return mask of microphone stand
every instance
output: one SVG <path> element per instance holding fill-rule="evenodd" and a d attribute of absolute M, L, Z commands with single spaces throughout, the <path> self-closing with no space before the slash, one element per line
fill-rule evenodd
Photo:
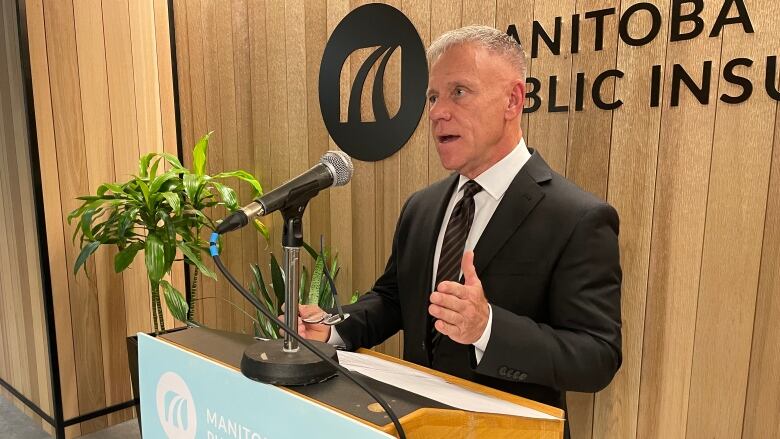
<path fill-rule="evenodd" d="M 323 381 L 336 375 L 336 369 L 308 349 L 301 350 L 297 340 L 287 331 L 283 340 L 260 340 L 246 349 L 241 362 L 241 370 L 244 375 L 252 379 L 266 383 L 290 386 L 311 384 Z M 307 203 L 317 192 L 316 187 L 312 185 L 292 191 L 285 206 L 281 211 L 284 221 L 282 244 L 284 259 L 283 268 L 285 279 L 285 324 L 297 334 L 298 309 L 300 280 L 300 251 L 303 244 L 303 234 L 302 219 Z M 336 349 L 329 344 L 310 340 L 319 350 L 334 361 L 338 362 Z"/>

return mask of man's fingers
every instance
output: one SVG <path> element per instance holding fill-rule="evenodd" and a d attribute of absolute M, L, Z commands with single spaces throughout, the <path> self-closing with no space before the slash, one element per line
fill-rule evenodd
<path fill-rule="evenodd" d="M 450 324 L 456 325 L 460 324 L 463 320 L 463 316 L 459 313 L 443 307 L 433 304 L 429 305 L 429 313 L 437 319 L 442 320 Z"/>
<path fill-rule="evenodd" d="M 451 337 L 459 333 L 457 326 L 453 325 L 442 320 L 437 320 L 434 324 L 436 330 L 443 334 Z"/>
<path fill-rule="evenodd" d="M 431 303 L 454 311 L 459 312 L 463 311 L 467 305 L 465 301 L 454 295 L 444 293 L 439 291 L 436 291 L 431 294 Z"/>
<path fill-rule="evenodd" d="M 464 277 L 464 284 L 469 286 L 478 285 L 482 284 L 477 276 L 476 269 L 474 265 L 474 251 L 469 250 L 464 253 L 461 263 L 461 267 Z"/>
<path fill-rule="evenodd" d="M 464 288 L 464 285 L 456 282 L 448 281 L 442 281 L 437 287 L 437 291 L 463 299 L 467 293 Z"/>
<path fill-rule="evenodd" d="M 315 305 L 305 305 L 301 304 L 299 307 L 299 315 L 304 318 L 306 318 L 323 314 L 324 312 L 319 306 Z"/>

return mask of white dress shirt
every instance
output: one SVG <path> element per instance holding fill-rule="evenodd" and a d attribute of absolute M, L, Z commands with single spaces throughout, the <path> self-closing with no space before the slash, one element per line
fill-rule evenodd
<path fill-rule="evenodd" d="M 531 156 L 523 138 L 509 154 L 474 179 L 484 189 L 474 196 L 475 212 L 472 224 L 465 245 L 465 250 L 473 250 L 512 181 Z M 443 239 L 450 217 L 455 205 L 463 196 L 463 185 L 470 179 L 461 175 L 459 179 L 457 189 L 450 198 L 442 223 L 435 247 L 431 285 L 434 292 L 436 287 L 435 282 Z M 476 360 L 479 364 L 488 344 L 491 332 L 492 320 L 492 307 L 489 306 L 489 315 L 486 327 L 481 337 L 474 343 Z M 328 343 L 332 345 L 341 346 L 345 344 L 339 335 L 334 325 Z"/>

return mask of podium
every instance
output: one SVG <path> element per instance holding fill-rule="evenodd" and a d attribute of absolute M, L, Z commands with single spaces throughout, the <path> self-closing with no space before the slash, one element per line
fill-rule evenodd
<path fill-rule="evenodd" d="M 394 426 L 382 409 L 372 398 L 346 378 L 339 376 L 318 384 L 300 387 L 279 387 L 252 381 L 242 375 L 239 366 L 244 349 L 255 341 L 251 336 L 200 328 L 190 328 L 155 338 L 139 333 L 139 369 L 142 430 L 145 438 L 193 439 L 197 438 L 218 439 L 337 438 L 387 438 L 395 436 Z M 564 414 L 562 410 L 519 397 L 368 350 L 360 350 L 365 354 L 372 355 L 441 377 L 453 384 L 549 415 L 537 418 L 465 411 L 367 377 L 361 377 L 392 406 L 402 425 L 408 438 L 526 438 L 557 439 L 563 436 Z"/>

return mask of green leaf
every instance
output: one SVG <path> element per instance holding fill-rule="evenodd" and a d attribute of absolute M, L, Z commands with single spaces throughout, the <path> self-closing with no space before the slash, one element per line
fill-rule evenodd
<path fill-rule="evenodd" d="M 149 178 L 152 179 L 157 175 L 157 171 L 160 163 L 160 158 L 157 158 L 153 163 L 150 171 L 149 172 Z"/>
<path fill-rule="evenodd" d="M 215 273 L 206 267 L 203 263 L 198 254 L 193 251 L 190 246 L 183 242 L 179 241 L 176 245 L 182 252 L 192 264 L 193 264 L 205 275 L 213 279 L 217 279 Z"/>
<path fill-rule="evenodd" d="M 196 198 L 202 179 L 198 176 L 194 174 L 185 174 L 183 179 L 183 183 L 187 197 L 197 210 L 198 207 Z"/>
<path fill-rule="evenodd" d="M 324 309 L 332 308 L 335 304 L 335 300 L 330 283 L 327 278 L 325 273 L 323 271 L 323 277 L 319 302 L 320 307 Z"/>
<path fill-rule="evenodd" d="M 160 284 L 163 288 L 167 306 L 174 318 L 186 323 L 189 307 L 184 297 L 179 291 L 166 280 L 161 280 Z"/>
<path fill-rule="evenodd" d="M 149 189 L 151 193 L 155 193 L 159 191 L 163 184 L 173 179 L 178 178 L 177 172 L 173 170 L 170 170 L 154 178 L 150 184 Z"/>
<path fill-rule="evenodd" d="M 152 152 L 144 155 L 140 158 L 139 163 L 139 176 L 143 178 L 149 178 L 149 164 L 152 158 L 158 154 L 154 152 Z"/>
<path fill-rule="evenodd" d="M 309 254 L 313 260 L 316 260 L 319 256 L 317 251 L 307 243 L 305 241 L 303 244 L 304 249 L 309 253 Z"/>
<path fill-rule="evenodd" d="M 140 189 L 143 194 L 143 199 L 147 207 L 151 210 L 152 210 L 152 206 L 151 202 L 150 191 L 149 186 L 143 181 L 139 179 L 138 178 L 137 182 Z"/>
<path fill-rule="evenodd" d="M 173 168 L 179 172 L 181 172 L 185 170 L 181 163 L 177 157 L 169 153 L 158 153 L 158 155 L 165 159 L 168 163 L 172 165 Z"/>
<path fill-rule="evenodd" d="M 92 216 L 100 210 L 90 209 L 85 212 L 82 216 L 80 222 L 81 228 L 81 232 L 83 236 L 90 240 L 94 240 L 91 230 Z"/>
<path fill-rule="evenodd" d="M 94 253 L 101 244 L 101 242 L 97 241 L 90 241 L 87 245 L 83 246 L 74 266 L 74 274 L 77 274 L 79 269 L 86 261 L 90 255 Z"/>
<path fill-rule="evenodd" d="M 276 307 L 273 306 L 273 301 L 269 295 L 267 289 L 261 270 L 257 264 L 252 264 L 251 267 L 255 280 L 255 282 L 258 286 L 260 291 L 262 294 L 265 301 L 269 306 L 268 307 L 269 311 L 274 312 Z"/>
<path fill-rule="evenodd" d="M 139 210 L 137 207 L 134 207 L 129 210 L 122 213 L 119 223 L 117 231 L 117 237 L 121 240 L 125 239 L 127 231 L 130 230 L 131 226 L 135 223 Z"/>
<path fill-rule="evenodd" d="M 144 245 L 141 243 L 134 243 L 117 253 L 114 259 L 114 264 L 115 272 L 119 273 L 126 269 L 130 265 L 134 259 L 138 251 L 144 248 Z"/>
<path fill-rule="evenodd" d="M 285 284 L 284 275 L 280 266 L 274 254 L 271 254 L 271 268 L 272 284 L 277 300 L 276 304 L 277 306 L 277 314 L 281 314 L 282 310 L 281 306 L 285 300 Z"/>
<path fill-rule="evenodd" d="M 308 286 L 308 269 L 304 265 L 301 270 L 300 282 L 299 299 L 300 304 L 311 304 L 308 300 L 308 295 L 309 291 Z"/>
<path fill-rule="evenodd" d="M 193 165 L 194 171 L 197 176 L 201 176 L 205 174 L 205 170 L 207 158 L 208 145 L 210 136 L 213 132 L 209 132 L 209 133 L 202 137 L 196 144 L 193 150 Z"/>
<path fill-rule="evenodd" d="M 323 277 L 324 261 L 321 255 L 316 260 L 314 269 L 311 276 L 311 283 L 309 291 L 309 302 L 313 304 L 320 304 L 320 297 L 323 290 L 323 283 L 324 279 Z"/>
<path fill-rule="evenodd" d="M 268 243 L 269 240 L 270 242 L 270 231 L 266 225 L 257 218 L 253 218 L 253 223 L 254 227 L 258 230 Z"/>
<path fill-rule="evenodd" d="M 214 187 L 219 192 L 222 199 L 226 207 L 231 211 L 238 209 L 238 204 L 236 191 L 231 188 L 219 183 L 212 181 L 211 183 Z"/>
<path fill-rule="evenodd" d="M 115 194 L 120 194 L 124 192 L 123 186 L 119 184 L 109 183 L 104 183 L 98 187 L 97 195 L 101 197 L 108 191 L 110 191 Z"/>
<path fill-rule="evenodd" d="M 245 171 L 241 170 L 237 170 L 235 171 L 219 173 L 212 178 L 219 179 L 231 177 L 235 177 L 247 182 L 252 186 L 255 192 L 255 196 L 259 196 L 263 194 L 263 190 L 261 185 L 257 179 L 251 174 Z"/>
<path fill-rule="evenodd" d="M 67 218 L 69 225 L 73 219 L 82 216 L 87 210 L 91 210 L 95 209 L 108 200 L 106 200 L 101 198 L 93 201 L 88 201 L 84 203 L 78 208 L 71 212 L 69 214 Z"/>
<path fill-rule="evenodd" d="M 360 296 L 360 292 L 357 290 L 355 290 L 352 295 L 350 299 L 349 304 L 353 304 L 354 303 L 358 300 Z"/>
<path fill-rule="evenodd" d="M 158 235 L 154 233 L 150 233 L 146 238 L 145 251 L 145 262 L 149 279 L 158 283 L 165 273 L 165 257 L 164 244 Z"/>
<path fill-rule="evenodd" d="M 161 194 L 176 215 L 181 215 L 181 201 L 178 195 L 174 193 L 170 192 L 164 192 Z"/>

